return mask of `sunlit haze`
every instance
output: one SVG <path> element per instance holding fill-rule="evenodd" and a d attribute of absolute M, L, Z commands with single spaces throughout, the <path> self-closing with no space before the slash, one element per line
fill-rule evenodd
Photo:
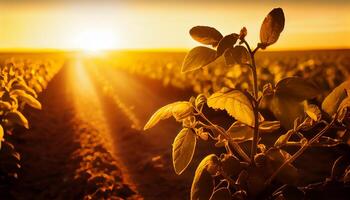
<path fill-rule="evenodd" d="M 165 48 L 178 49 L 189 48 L 197 44 L 188 36 L 188 30 L 194 25 L 206 25 L 215 27 L 224 34 L 239 32 L 242 26 L 246 26 L 248 30 L 247 40 L 253 43 L 258 43 L 260 25 L 266 14 L 272 7 L 283 7 L 286 17 L 286 25 L 278 43 L 269 50 L 300 49 L 350 48 L 350 1 L 286 1 L 192 1 L 67 1 L 30 1 L 17 0 L 15 1 L 0 1 L 0 8 L 1 12 L 0 19 L 0 49 L 30 49 L 34 48 L 99 50 L 106 49 L 160 49 Z"/>

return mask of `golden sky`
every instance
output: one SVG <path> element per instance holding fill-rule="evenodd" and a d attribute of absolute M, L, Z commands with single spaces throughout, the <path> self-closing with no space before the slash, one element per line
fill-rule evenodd
<path fill-rule="evenodd" d="M 232 1 L 218 0 L 214 1 L 204 0 L 183 1 L 179 0 L 161 1 L 146 1 L 136 0 L 122 1 L 102 0 L 98 1 L 38 0 L 0 0 L 0 49 L 35 48 L 72 49 L 107 49 L 164 48 L 189 48 L 198 44 L 192 40 L 188 33 L 191 27 L 197 25 L 206 25 L 215 27 L 224 34 L 239 32 L 242 26 L 246 26 L 248 30 L 247 40 L 255 46 L 259 39 L 259 30 L 263 19 L 270 10 L 275 7 L 283 7 L 286 18 L 285 28 L 278 42 L 267 49 L 271 50 L 335 48 L 350 48 L 350 1 L 336 0 L 332 1 L 320 0 L 305 1 L 297 0 L 284 0 L 276 1 L 270 0 Z"/>

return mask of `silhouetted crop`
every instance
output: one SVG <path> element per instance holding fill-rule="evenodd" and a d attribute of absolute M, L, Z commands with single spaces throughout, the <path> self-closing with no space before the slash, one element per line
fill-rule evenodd
<path fill-rule="evenodd" d="M 329 147 L 347 142 L 346 139 L 332 138 L 323 135 L 330 130 L 349 130 L 350 82 L 346 81 L 333 90 L 323 101 L 321 107 L 310 102 L 319 95 L 319 88 L 313 83 L 305 79 L 297 77 L 287 77 L 275 83 L 269 82 L 259 88 L 255 54 L 258 50 L 267 48 L 277 42 L 284 27 L 285 21 L 283 10 L 275 7 L 265 18 L 260 29 L 260 43 L 253 50 L 245 39 L 248 30 L 243 27 L 239 33 L 234 33 L 224 36 L 214 28 L 205 26 L 197 26 L 190 29 L 190 34 L 194 40 L 213 47 L 201 46 L 193 48 L 186 56 L 182 66 L 182 73 L 201 69 L 223 56 L 228 68 L 238 64 L 243 68 L 249 68 L 251 75 L 252 87 L 245 89 L 224 87 L 220 90 L 210 94 L 199 94 L 196 98 L 191 97 L 189 101 L 181 101 L 164 106 L 154 113 L 145 126 L 145 130 L 153 127 L 161 120 L 173 117 L 184 126 L 174 140 L 172 153 L 174 170 L 177 174 L 181 174 L 188 166 L 192 159 L 196 146 L 197 140 L 214 140 L 217 147 L 225 147 L 226 152 L 218 156 L 214 154 L 209 155 L 200 162 L 195 173 L 191 190 L 191 199 L 195 200 L 236 199 L 254 199 L 263 196 L 274 199 L 287 198 L 289 194 L 297 195 L 301 198 L 310 187 L 301 187 L 298 183 L 301 176 L 300 172 L 292 163 L 309 148 L 316 146 Z M 236 120 L 228 129 L 222 127 L 214 123 L 204 114 L 203 109 L 207 106 L 215 110 L 224 110 Z M 349 163 L 345 168 L 338 165 L 336 160 L 334 165 L 331 179 L 343 183 L 348 183 L 350 178 Z M 272 145 L 262 142 L 262 138 L 272 132 L 279 132 L 279 137 Z M 268 121 L 261 111 L 262 101 L 278 120 L 274 121 Z M 292 154 L 288 153 L 285 148 L 290 146 L 298 146 L 298 150 Z M 242 148 L 242 142 L 252 141 L 248 151 Z M 303 135 L 310 130 L 314 133 L 311 137 Z M 343 155 L 338 160 L 346 160 Z M 272 183 L 278 186 L 272 188 Z"/>

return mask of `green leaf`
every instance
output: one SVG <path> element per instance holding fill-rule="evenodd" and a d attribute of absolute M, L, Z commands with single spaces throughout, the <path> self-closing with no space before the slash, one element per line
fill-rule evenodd
<path fill-rule="evenodd" d="M 297 77 L 289 77 L 284 79 L 283 79 L 277 83 L 276 88 L 276 94 L 279 96 L 283 96 L 287 98 L 292 98 L 298 101 L 302 101 L 307 99 L 311 99 L 317 96 L 320 92 L 319 88 L 318 88 L 313 84 L 309 82 L 304 79 Z"/>
<path fill-rule="evenodd" d="M 227 65 L 242 64 L 249 64 L 250 58 L 250 56 L 246 48 L 242 46 L 235 46 L 235 47 L 227 49 L 224 54 L 226 63 Z"/>
<path fill-rule="evenodd" d="M 185 101 L 180 101 L 182 102 L 177 102 L 169 104 L 157 110 L 151 117 L 144 127 L 144 130 L 146 130 L 154 126 L 161 120 L 163 120 L 171 117 L 172 116 L 173 116 L 178 119 L 184 118 L 188 116 L 192 113 L 192 107 L 190 103 Z"/>
<path fill-rule="evenodd" d="M 264 49 L 268 46 L 276 42 L 284 28 L 285 20 L 284 14 L 282 9 L 280 8 L 275 8 L 266 16 L 262 24 L 260 31 L 260 40 L 262 44 L 262 48 Z"/>
<path fill-rule="evenodd" d="M 32 107 L 40 110 L 42 107 L 40 102 L 32 96 L 29 94 L 28 94 L 23 90 L 22 90 L 17 89 L 10 92 L 10 95 L 13 96 L 17 97 L 18 99 L 19 100 L 26 103 L 27 104 Z"/>
<path fill-rule="evenodd" d="M 181 174 L 187 167 L 191 161 L 193 157 L 195 149 L 196 143 L 196 136 L 194 132 L 190 129 L 189 128 L 185 128 L 180 131 L 180 132 L 176 137 L 173 144 L 172 152 L 173 164 L 176 174 Z"/>
<path fill-rule="evenodd" d="M 215 60 L 216 58 L 216 51 L 212 49 L 206 47 L 200 46 L 193 48 L 186 56 L 182 65 L 181 73 L 182 72 L 187 72 L 199 69 L 209 64 Z"/>
<path fill-rule="evenodd" d="M 13 111 L 6 113 L 5 118 L 11 122 L 15 123 L 24 127 L 28 129 L 29 128 L 29 124 L 28 121 L 22 113 L 18 111 Z"/>
<path fill-rule="evenodd" d="M 221 39 L 218 45 L 217 50 L 217 57 L 221 56 L 226 50 L 233 47 L 237 41 L 239 37 L 239 35 L 235 33 L 232 34 L 228 35 L 227 35 Z"/>
<path fill-rule="evenodd" d="M 203 44 L 208 45 L 212 45 L 213 47 L 217 46 L 219 42 L 223 37 L 221 33 L 214 28 L 206 26 L 195 26 L 190 30 L 190 34 L 193 39 Z"/>
<path fill-rule="evenodd" d="M 336 113 L 337 110 L 342 101 L 347 97 L 346 90 L 350 90 L 350 80 L 349 80 L 347 81 L 346 81 L 341 84 L 334 89 L 333 90 L 324 100 L 322 104 L 322 110 L 323 110 L 331 116 Z"/>
<path fill-rule="evenodd" d="M 210 198 L 210 200 L 231 200 L 231 194 L 229 190 L 227 188 L 223 187 L 224 188 L 220 188 L 214 192 Z"/>
<path fill-rule="evenodd" d="M 242 92 L 238 90 L 232 90 L 228 92 L 224 92 L 220 91 L 213 94 L 207 99 L 207 103 L 209 107 L 216 109 L 226 110 L 228 114 L 235 118 L 237 120 L 249 126 L 255 127 L 254 126 L 255 121 L 254 118 L 254 113 L 251 102 L 250 101 L 246 95 Z"/>
<path fill-rule="evenodd" d="M 213 154 L 207 156 L 201 161 L 196 170 L 195 173 L 191 188 L 191 200 L 206 200 L 210 199 L 214 189 L 214 181 L 212 177 L 218 170 L 219 166 L 219 162 L 220 162 L 217 156 Z"/>

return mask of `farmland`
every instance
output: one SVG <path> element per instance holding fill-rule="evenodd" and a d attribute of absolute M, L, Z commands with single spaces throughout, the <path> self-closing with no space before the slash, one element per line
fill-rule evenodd
<path fill-rule="evenodd" d="M 55 53 L 7 53 L 0 56 L 3 89 L 2 94 L 2 125 L 5 134 L 1 135 L 0 164 L 0 192 L 7 199 L 83 199 L 97 199 L 115 197 L 134 199 L 188 199 L 194 174 L 198 165 L 205 156 L 212 153 L 219 155 L 225 151 L 224 145 L 218 148 L 216 142 L 211 140 L 198 140 L 192 161 L 181 175 L 176 175 L 173 168 L 172 147 L 176 134 L 182 129 L 174 120 L 168 120 L 151 129 L 144 131 L 143 128 L 153 113 L 163 106 L 178 101 L 189 101 L 190 97 L 202 94 L 207 98 L 212 94 L 224 88 L 234 88 L 250 92 L 253 87 L 249 67 L 237 64 L 227 67 L 223 58 L 219 58 L 208 66 L 196 71 L 181 74 L 181 67 L 187 52 L 114 51 L 99 55 L 93 55 L 79 52 Z M 335 88 L 350 77 L 350 50 L 323 50 L 312 51 L 258 52 L 256 57 L 259 91 L 263 91 L 267 83 L 275 84 L 287 77 L 299 77 L 309 81 L 319 87 L 317 96 L 310 101 L 319 107 L 327 95 Z M 321 182 L 330 177 L 333 163 L 338 157 L 349 154 L 349 127 L 328 130 L 326 137 L 335 139 L 308 150 L 293 163 L 300 170 L 303 177 L 297 184 L 302 187 L 312 183 Z M 205 105 L 203 111 L 212 122 L 226 129 L 236 120 L 223 111 L 217 112 Z M 281 126 L 276 130 L 265 135 L 262 140 L 267 146 L 272 145 L 287 129 Z M 262 101 L 260 109 L 266 120 L 274 121 L 276 118 L 266 102 Z M 283 149 L 291 154 L 295 153 L 300 146 L 292 145 Z M 251 138 L 239 144 L 247 152 Z M 312 130 L 303 132 L 306 138 L 311 139 L 315 134 Z M 12 78 L 19 85 L 7 86 Z M 22 117 L 12 116 L 14 112 L 20 112 Z M 344 194 L 342 190 L 337 192 L 340 197 Z M 6 100 L 6 93 L 12 98 Z"/>

